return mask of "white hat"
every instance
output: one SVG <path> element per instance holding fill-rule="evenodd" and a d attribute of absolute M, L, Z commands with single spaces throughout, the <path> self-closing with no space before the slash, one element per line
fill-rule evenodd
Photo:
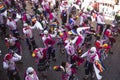
<path fill-rule="evenodd" d="M 28 74 L 32 72 L 34 72 L 34 71 L 33 67 L 28 67 L 26 73 Z"/>
<path fill-rule="evenodd" d="M 48 34 L 48 31 L 46 30 L 45 29 L 44 34 Z"/>
<path fill-rule="evenodd" d="M 28 24 L 26 23 L 24 23 L 23 26 L 28 26 Z"/>
<path fill-rule="evenodd" d="M 94 52 L 96 52 L 96 48 L 95 47 L 91 47 L 90 52 L 96 53 Z"/>
<path fill-rule="evenodd" d="M 5 40 L 8 40 L 8 38 L 5 38 Z"/>

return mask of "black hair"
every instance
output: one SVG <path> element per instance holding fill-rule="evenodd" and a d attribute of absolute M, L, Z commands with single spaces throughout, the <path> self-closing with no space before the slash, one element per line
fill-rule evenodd
<path fill-rule="evenodd" d="M 108 29 L 112 26 L 109 24 L 108 24 L 106 25 L 106 29 Z"/>
<path fill-rule="evenodd" d="M 62 62 L 61 65 L 62 66 L 65 68 L 66 64 L 66 62 Z"/>

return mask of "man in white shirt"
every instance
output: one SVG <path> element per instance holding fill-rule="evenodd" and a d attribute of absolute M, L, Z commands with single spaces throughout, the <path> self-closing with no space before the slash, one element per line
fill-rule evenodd
<path fill-rule="evenodd" d="M 11 49 L 12 50 L 16 48 L 16 44 L 17 38 L 13 36 L 10 34 L 9 34 L 8 38 L 5 38 L 5 42 L 8 43 L 8 49 Z"/>
<path fill-rule="evenodd" d="M 16 38 L 17 37 L 19 36 L 19 32 L 17 28 L 18 25 L 17 24 L 18 21 L 20 20 L 21 16 L 17 14 L 14 15 L 16 15 L 15 19 L 14 19 L 10 17 L 7 19 L 7 23 L 6 23 L 8 26 L 10 30 Z"/>
<path fill-rule="evenodd" d="M 97 27 L 96 31 L 99 32 L 97 33 L 101 35 L 103 31 L 105 22 L 105 17 L 104 19 L 103 13 L 99 13 L 97 17 Z"/>
<path fill-rule="evenodd" d="M 28 47 L 29 45 L 29 50 L 32 50 L 32 46 L 34 51 L 35 47 L 36 49 L 36 44 L 34 38 L 32 30 L 32 27 L 26 23 L 24 23 L 23 27 L 24 25 L 23 32 L 24 33 L 26 40 Z"/>
<path fill-rule="evenodd" d="M 87 80 L 89 76 L 89 74 L 91 74 L 93 79 L 94 78 L 94 74 L 93 74 L 95 70 L 95 72 L 96 76 L 98 80 L 101 80 L 102 78 L 101 74 L 100 76 L 99 74 L 100 70 L 99 72 L 97 65 L 98 67 L 97 62 L 101 61 L 99 59 L 99 57 L 97 53 L 96 47 L 91 47 L 88 51 L 81 55 L 81 58 L 85 58 L 86 62 L 84 68 L 85 66 L 85 78 L 83 79 Z M 96 71 L 97 68 L 98 71 Z"/>
<path fill-rule="evenodd" d="M 20 61 L 22 57 L 19 55 L 15 53 L 7 53 L 4 58 L 3 64 L 3 68 L 7 70 L 7 72 L 9 80 L 20 80 L 20 77 L 16 67 L 15 62 Z"/>
<path fill-rule="evenodd" d="M 67 52 L 68 58 L 68 62 L 69 60 L 71 64 L 75 62 L 74 61 L 72 58 L 75 54 L 76 55 L 75 51 L 75 47 L 73 43 L 69 40 L 70 41 L 66 44 L 65 48 Z"/>
<path fill-rule="evenodd" d="M 36 28 L 40 31 L 40 35 L 44 29 L 41 23 L 39 21 L 38 22 L 36 18 L 33 18 L 32 21 L 33 26 L 31 27 L 32 29 Z"/>
<path fill-rule="evenodd" d="M 87 14 L 86 14 L 83 12 L 81 12 L 80 15 L 80 25 L 81 27 L 84 23 L 84 22 L 87 18 Z"/>

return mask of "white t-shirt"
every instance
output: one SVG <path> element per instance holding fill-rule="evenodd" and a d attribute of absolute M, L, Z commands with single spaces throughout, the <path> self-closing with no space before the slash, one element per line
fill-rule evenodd
<path fill-rule="evenodd" d="M 15 67 L 15 62 L 21 60 L 22 57 L 19 55 L 15 53 L 14 54 L 10 60 L 9 61 L 7 60 L 3 61 L 3 67 L 4 69 L 15 70 L 16 66 Z"/>
<path fill-rule="evenodd" d="M 9 26 L 10 30 L 16 30 L 17 29 L 17 25 L 15 21 L 11 20 L 13 21 L 7 20 L 7 25 Z"/>
<path fill-rule="evenodd" d="M 23 32 L 28 38 L 32 38 L 33 36 L 32 29 L 30 28 L 25 27 L 27 28 L 23 28 Z"/>
<path fill-rule="evenodd" d="M 18 39 L 14 37 L 11 38 L 7 40 L 9 42 L 10 46 L 14 46 L 16 42 L 14 42 Z"/>
<path fill-rule="evenodd" d="M 33 28 L 37 28 L 38 29 L 43 30 L 43 28 L 40 22 L 36 21 L 36 22 L 33 27 Z"/>
<path fill-rule="evenodd" d="M 100 24 L 105 24 L 104 19 L 105 18 L 101 15 L 98 15 L 97 18 L 97 23 Z"/>
<path fill-rule="evenodd" d="M 71 45 L 68 43 L 65 47 L 66 50 L 69 56 L 70 55 L 71 56 L 75 54 L 75 49 L 73 45 Z"/>

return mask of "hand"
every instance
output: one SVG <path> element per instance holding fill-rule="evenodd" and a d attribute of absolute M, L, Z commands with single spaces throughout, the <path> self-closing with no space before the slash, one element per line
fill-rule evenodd
<path fill-rule="evenodd" d="M 13 75 L 16 75 L 17 73 L 17 71 L 13 72 Z"/>

